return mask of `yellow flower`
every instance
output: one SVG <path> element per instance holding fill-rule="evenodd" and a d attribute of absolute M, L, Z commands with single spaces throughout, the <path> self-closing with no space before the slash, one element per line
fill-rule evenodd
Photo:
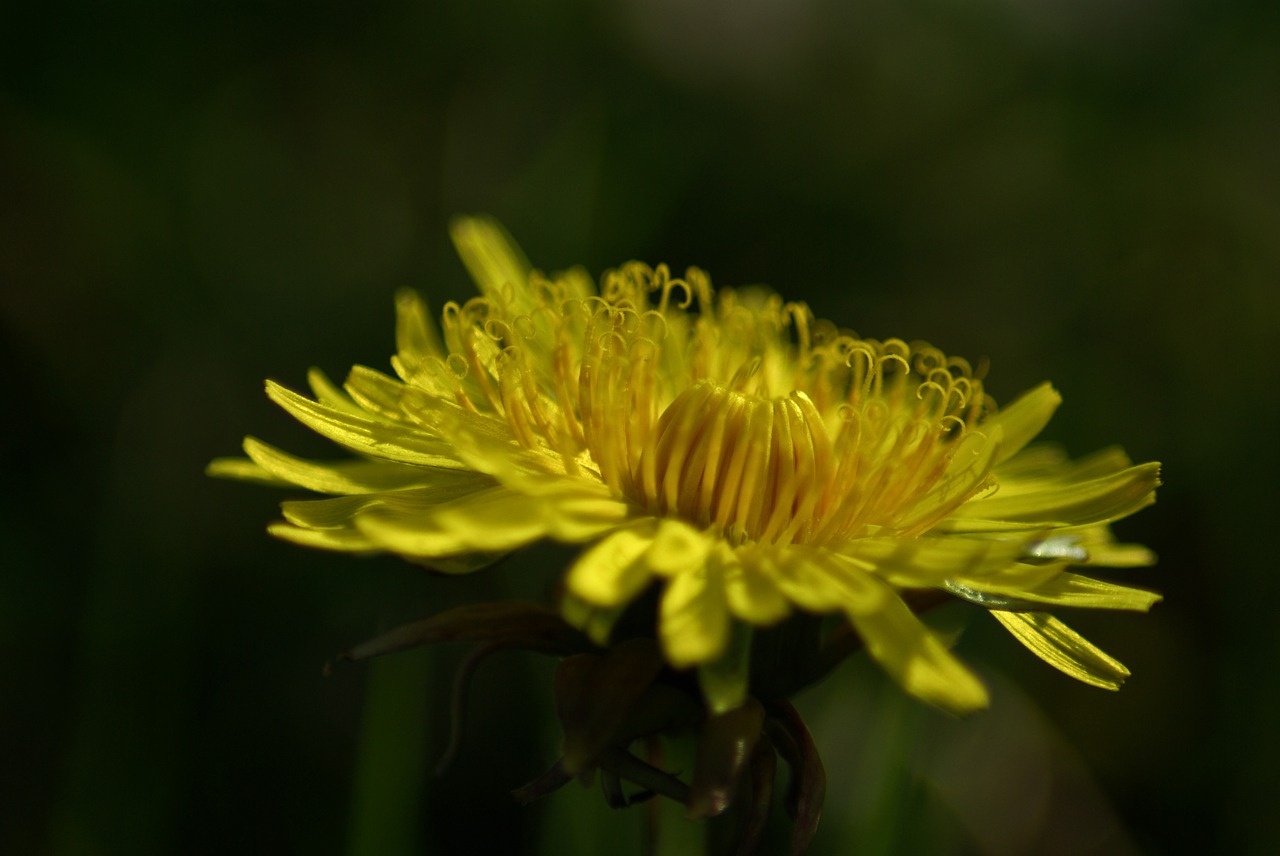
<path fill-rule="evenodd" d="M 716 713 L 736 707 L 746 697 L 752 629 L 777 624 L 794 611 L 845 616 L 872 655 L 910 694 L 959 713 L 987 705 L 985 687 L 907 605 L 930 593 L 983 606 L 1029 649 L 1066 673 L 1094 685 L 1116 689 L 1129 672 L 1046 610 L 1057 606 L 1147 610 L 1158 595 L 1071 572 L 1071 566 L 1136 566 L 1153 561 L 1145 548 L 1114 543 L 1106 524 L 1152 503 L 1159 465 L 1134 465 L 1116 448 L 1073 463 L 1053 447 L 1029 447 L 1061 400 L 1047 383 L 998 410 L 968 363 L 920 342 L 863 339 L 763 290 L 715 291 L 697 268 L 675 279 L 666 268 L 630 263 L 604 275 L 599 290 L 580 268 L 550 278 L 532 270 L 502 228 L 486 219 L 461 219 L 453 227 L 454 242 L 483 296 L 444 306 L 440 329 L 412 291 L 397 295 L 395 378 L 357 365 L 340 389 L 315 369 L 309 375 L 313 399 L 268 381 L 267 394 L 298 420 L 359 456 L 336 464 L 301 460 L 251 437 L 244 441 L 248 459 L 218 459 L 209 469 L 215 475 L 303 487 L 335 498 L 287 502 L 272 534 L 298 544 L 352 552 L 388 551 L 443 572 L 471 571 L 540 538 L 589 545 L 565 577 L 564 616 L 602 643 L 628 604 L 655 584 L 661 594 L 655 625 L 666 659 L 674 669 L 696 667 L 708 705 Z"/>

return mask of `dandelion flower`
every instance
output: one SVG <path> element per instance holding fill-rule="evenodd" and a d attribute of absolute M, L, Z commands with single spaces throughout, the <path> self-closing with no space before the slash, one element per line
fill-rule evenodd
<path fill-rule="evenodd" d="M 761 289 L 716 291 L 700 269 L 675 278 L 666 267 L 629 263 L 605 274 L 598 288 L 581 268 L 550 277 L 533 270 L 501 227 L 488 219 L 460 219 L 452 237 L 481 294 L 463 303 L 445 303 L 438 328 L 416 293 L 398 294 L 394 376 L 356 365 L 341 388 L 313 369 L 310 398 L 268 380 L 268 396 L 304 424 L 357 455 L 340 463 L 302 460 L 251 437 L 243 444 L 248 459 L 218 459 L 209 468 L 216 475 L 299 487 L 332 497 L 285 503 L 271 534 L 302 545 L 356 553 L 391 552 L 446 574 L 472 571 L 541 538 L 586 546 L 564 579 L 563 615 L 603 645 L 624 610 L 646 591 L 657 591 L 656 636 L 671 668 L 695 669 L 711 712 L 732 711 L 747 697 L 753 631 L 778 624 L 794 613 L 843 615 L 869 653 L 906 691 L 927 702 L 962 714 L 987 705 L 986 689 L 908 605 L 953 597 L 986 609 L 1033 653 L 1082 682 L 1115 689 L 1129 672 L 1070 628 L 1053 612 L 1062 607 L 1147 610 L 1159 596 L 1071 570 L 1150 564 L 1148 550 L 1114 542 L 1107 525 L 1153 502 L 1159 465 L 1135 465 L 1117 448 L 1074 462 L 1053 447 L 1029 446 L 1061 401 L 1047 383 L 998 409 L 969 363 L 921 342 L 863 339 Z"/>

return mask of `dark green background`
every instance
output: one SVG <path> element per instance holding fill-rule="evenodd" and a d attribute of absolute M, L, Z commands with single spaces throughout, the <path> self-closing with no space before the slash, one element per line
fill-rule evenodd
<path fill-rule="evenodd" d="M 1117 528 L 1162 554 L 1158 568 L 1128 576 L 1167 595 L 1150 616 L 1082 616 L 1074 623 L 1135 672 L 1118 695 L 1078 685 L 1036 661 L 983 616 L 974 615 L 958 649 L 996 688 L 994 711 L 960 723 L 902 700 L 865 664 L 850 664 L 801 705 L 817 731 L 832 782 L 817 853 L 1280 852 L 1275 541 L 1280 235 L 1280 20 L 1274 4 L 1079 0 L 686 0 L 435 4 L 385 3 L 7 3 L 0 7 L 0 321 L 6 370 L 0 531 L 0 851 L 7 853 L 639 852 L 640 811 L 611 814 L 574 786 L 529 809 L 505 796 L 555 757 L 546 662 L 506 653 L 477 679 L 461 756 L 443 779 L 427 773 L 444 743 L 452 650 L 319 675 L 326 657 L 395 623 L 480 597 L 542 594 L 568 555 L 543 549 L 466 580 L 434 579 L 394 559 L 360 560 L 305 551 L 267 538 L 276 492 L 203 478 L 206 460 L 235 452 L 244 432 L 310 455 L 329 450 L 265 401 L 263 376 L 299 387 L 310 364 L 339 377 L 353 361 L 384 368 L 392 347 L 392 291 L 410 284 L 436 304 L 472 293 L 445 235 L 450 215 L 484 210 L 504 220 L 538 266 L 601 269 L 631 258 L 705 267 L 721 285 L 764 282 L 863 335 L 928 339 L 951 353 L 991 358 L 990 389 L 1002 401 L 1048 377 L 1066 398 L 1047 434 L 1078 454 L 1112 443 L 1167 466 L 1159 503 Z"/>

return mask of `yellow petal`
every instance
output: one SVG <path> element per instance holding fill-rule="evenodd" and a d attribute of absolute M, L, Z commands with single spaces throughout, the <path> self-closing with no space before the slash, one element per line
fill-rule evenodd
<path fill-rule="evenodd" d="M 280 478 L 263 468 L 252 460 L 241 458 L 224 457 L 215 459 L 206 466 L 205 473 L 211 477 L 245 481 L 276 487 L 285 487 L 290 486 L 291 482 Z"/>
<path fill-rule="evenodd" d="M 1106 476 L 1079 482 L 1047 485 L 1039 489 L 1003 496 L 998 490 L 993 496 L 972 500 L 953 513 L 951 523 L 957 523 L 966 519 L 1025 524 L 1029 527 L 1074 526 L 1107 522 L 1129 515 L 1154 501 L 1154 490 L 1159 484 L 1159 463 L 1148 463 Z"/>
<path fill-rule="evenodd" d="M 924 701 L 950 711 L 963 714 L 986 707 L 989 701 L 986 689 L 976 677 L 950 653 L 940 639 L 922 624 L 890 586 L 875 576 L 843 563 L 831 563 L 831 571 L 838 572 L 845 599 L 844 610 L 866 645 L 869 654 L 911 694 Z"/>
<path fill-rule="evenodd" d="M 576 300 L 581 300 L 598 294 L 594 279 L 584 267 L 576 266 L 556 275 L 556 283 L 563 288 L 567 299 Z"/>
<path fill-rule="evenodd" d="M 928 531 L 930 535 L 978 535 L 987 536 L 1004 535 L 1024 538 L 1029 534 L 1055 527 L 1052 523 L 1040 522 L 996 520 L 954 514 L 950 517 L 941 521 Z"/>
<path fill-rule="evenodd" d="M 368 508 L 378 505 L 384 497 L 377 494 L 361 494 L 320 500 L 296 501 L 286 501 L 281 504 L 282 513 L 288 523 L 302 528 L 328 530 L 354 528 L 356 515 Z"/>
<path fill-rule="evenodd" d="M 648 566 L 657 574 L 669 577 L 675 577 L 696 571 L 704 566 L 713 545 L 712 539 L 687 524 L 672 518 L 664 518 L 660 523 L 647 555 Z"/>
<path fill-rule="evenodd" d="M 578 597 L 595 606 L 614 606 L 628 602 L 646 586 L 652 578 L 652 573 L 643 556 L 653 541 L 653 528 L 630 528 L 614 532 L 598 544 L 584 552 L 567 574 L 566 587 Z"/>
<path fill-rule="evenodd" d="M 1082 564 L 1114 568 L 1143 567 L 1156 563 L 1156 555 L 1144 545 L 1117 543 L 1108 525 L 1094 525 L 1081 528 L 1071 533 L 1078 541 L 1088 556 Z"/>
<path fill-rule="evenodd" d="M 1146 612 L 1163 598 L 1158 594 L 1144 589 L 1116 584 L 1073 573 L 1063 572 L 1046 581 L 1032 587 L 1014 584 L 1000 585 L 981 580 L 961 579 L 962 583 L 979 592 L 1032 603 L 1070 607 L 1123 610 Z"/>
<path fill-rule="evenodd" d="M 765 576 L 793 603 L 805 610 L 820 613 L 838 610 L 844 602 L 843 591 L 833 576 L 825 567 L 825 549 L 792 546 L 782 550 L 763 549 L 753 557 L 755 567 Z"/>
<path fill-rule="evenodd" d="M 720 657 L 726 649 L 729 633 L 729 616 L 721 577 L 714 567 L 703 566 L 680 574 L 668 582 L 662 598 L 660 609 L 659 633 L 668 662 L 678 669 L 712 661 Z"/>
<path fill-rule="evenodd" d="M 478 487 L 492 484 L 492 480 L 482 475 L 459 470 L 416 467 L 365 459 L 331 462 L 308 461 L 294 456 L 252 437 L 247 437 L 244 442 L 244 449 L 253 462 L 265 472 L 282 481 L 320 493 L 339 494 L 363 494 L 398 490 L 428 484 L 450 484 L 460 481 L 471 481 Z"/>
<path fill-rule="evenodd" d="M 313 367 L 308 371 L 307 378 L 308 382 L 316 401 L 325 406 L 342 412 L 366 418 L 368 414 L 359 407 L 340 387 L 333 383 L 323 371 Z M 270 381 L 267 388 L 270 392 Z"/>
<path fill-rule="evenodd" d="M 736 556 L 734 561 L 725 562 L 725 592 L 731 613 L 744 621 L 757 626 L 768 626 L 784 619 L 791 611 L 789 602 L 776 583 L 762 565 L 762 560 L 758 551 L 747 551 Z"/>
<path fill-rule="evenodd" d="M 269 397 L 297 419 L 323 436 L 355 451 L 400 463 L 434 467 L 461 468 L 461 463 L 451 453 L 449 446 L 445 441 L 429 435 L 421 429 L 390 425 L 375 419 L 330 407 L 308 399 L 269 380 L 266 386 Z"/>
<path fill-rule="evenodd" d="M 878 574 L 896 586 L 936 587 L 947 579 L 960 576 L 982 577 L 1007 568 L 1025 554 L 1025 542 L 1021 539 L 995 540 L 948 536 L 909 538 L 876 538 L 856 539 L 834 548 L 840 555 L 856 559 L 873 566 Z"/>
<path fill-rule="evenodd" d="M 356 518 L 367 509 L 380 508 L 397 515 L 422 515 L 442 505 L 482 491 L 494 489 L 492 480 L 478 474 L 456 471 L 426 487 L 383 493 L 367 493 L 316 500 L 286 501 L 281 506 L 286 520 L 293 524 L 310 528 L 341 528 L 354 526 Z"/>
<path fill-rule="evenodd" d="M 1026 647 L 1046 662 L 1068 675 L 1088 684 L 1116 691 L 1130 674 L 1128 669 L 1053 616 L 1042 612 L 1018 612 L 992 611 L 992 615 L 998 620 Z"/>
<path fill-rule="evenodd" d="M 905 510 L 894 522 L 894 530 L 908 534 L 916 534 L 930 527 L 971 498 L 986 485 L 994 462 L 1003 442 L 1000 426 L 983 426 L 980 431 L 975 431 L 965 436 L 954 451 L 945 473 L 927 493 Z"/>
<path fill-rule="evenodd" d="M 357 365 L 352 367 L 344 384 L 344 389 L 355 402 L 366 411 L 390 422 L 404 423 L 410 421 L 404 410 L 403 402 L 407 388 L 403 382 L 368 367 Z"/>
<path fill-rule="evenodd" d="M 557 495 L 550 493 L 530 496 L 531 501 L 541 503 L 547 520 L 548 536 L 566 543 L 580 543 L 594 539 L 603 533 L 625 525 L 632 519 L 633 509 L 629 504 L 612 498 L 598 496 L 591 489 L 592 485 L 569 485 L 565 487 L 581 487 L 585 490 Z"/>
<path fill-rule="evenodd" d="M 505 552 L 537 540 L 547 533 L 547 519 L 540 505 L 526 497 L 503 488 L 495 488 L 476 493 L 425 512 L 405 512 L 387 507 L 377 507 L 367 510 L 355 519 L 358 530 L 379 547 L 405 556 L 429 559 L 448 557 L 474 552 Z"/>
<path fill-rule="evenodd" d="M 1054 485 L 1082 482 L 1120 472 L 1133 466 L 1132 461 L 1121 447 L 1110 447 L 1076 460 L 1070 460 L 1059 450 L 1050 447 L 1050 454 L 1046 454 L 1044 446 L 1025 451 L 1015 458 L 997 467 L 996 471 L 1000 485 L 1000 494 L 1005 496 Z"/>
<path fill-rule="evenodd" d="M 322 530 L 301 528 L 288 523 L 281 522 L 268 525 L 268 533 L 278 538 L 298 545 L 334 551 L 362 553 L 377 552 L 380 548 L 362 534 L 352 529 Z"/>
<path fill-rule="evenodd" d="M 436 558 L 474 552 L 505 552 L 546 536 L 569 542 L 589 541 L 626 523 L 631 509 L 626 503 L 571 492 L 574 485 L 566 485 L 566 491 L 558 495 L 530 496 L 502 487 L 471 491 L 456 499 L 438 503 L 434 499 L 444 493 L 423 492 L 419 495 L 402 492 L 382 496 L 379 501 L 355 514 L 355 525 L 372 540 L 384 548 L 410 557 Z"/>
<path fill-rule="evenodd" d="M 1020 451 L 1044 429 L 1062 400 L 1060 395 L 1047 381 L 1029 391 L 1007 406 L 1001 408 L 997 414 L 983 423 L 982 430 L 990 430 L 998 426 L 1003 431 L 1003 443 L 996 460 L 997 464 L 1010 458 Z"/>
<path fill-rule="evenodd" d="M 1097 451 L 1072 462 L 1068 468 L 1071 478 L 1077 481 L 1083 481 L 1109 475 L 1123 471 L 1133 466 L 1133 462 L 1123 448 L 1116 446 L 1112 446 Z"/>
<path fill-rule="evenodd" d="M 522 447 L 513 440 L 510 427 L 501 417 L 472 412 L 451 402 L 422 396 L 410 396 L 410 414 L 428 430 L 447 439 L 452 453 L 470 469 L 489 474 L 504 484 L 517 488 L 527 493 L 536 493 L 548 482 L 547 475 L 564 475 L 564 462 L 554 454 Z M 608 491 L 600 482 L 595 483 L 607 495 Z"/>
<path fill-rule="evenodd" d="M 397 355 L 409 368 L 415 368 L 430 357 L 444 359 L 447 355 L 436 326 L 432 320 L 421 297 L 412 289 L 401 289 L 396 294 L 396 335 Z"/>
<path fill-rule="evenodd" d="M 482 293 L 505 308 L 512 317 L 527 314 L 534 308 L 534 303 L 528 291 L 529 263 L 516 244 L 502 226 L 492 219 L 483 217 L 456 218 L 451 224 L 450 231 L 454 244 L 463 262 Z"/>
<path fill-rule="evenodd" d="M 1104 567 L 1116 568 L 1145 567 L 1155 564 L 1157 560 L 1155 553 L 1143 545 L 1119 543 L 1109 543 L 1088 547 L 1089 557 L 1085 564 Z"/>
<path fill-rule="evenodd" d="M 1056 475 L 1065 467 L 1070 467 L 1070 458 L 1061 446 L 1051 443 L 1036 443 L 1025 448 L 1008 459 L 1000 462 L 995 471 L 1002 483 L 1006 480 L 1020 480 L 1033 479 L 1049 475 Z"/>

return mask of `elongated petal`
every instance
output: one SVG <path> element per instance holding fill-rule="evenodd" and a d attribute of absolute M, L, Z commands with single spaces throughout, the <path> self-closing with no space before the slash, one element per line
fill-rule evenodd
<path fill-rule="evenodd" d="M 333 529 L 321 530 L 304 528 L 285 522 L 278 522 L 268 526 L 268 533 L 283 540 L 302 546 L 341 552 L 369 553 L 378 551 L 382 548 L 359 532 L 352 529 Z"/>
<path fill-rule="evenodd" d="M 1048 455 L 1043 448 L 1029 450 L 997 468 L 1000 485 L 1000 494 L 1006 497 L 1031 490 L 1062 484 L 1083 482 L 1119 473 L 1134 465 L 1124 450 L 1118 447 L 1109 447 L 1077 460 L 1070 460 L 1058 449 L 1050 447 Z"/>
<path fill-rule="evenodd" d="M 445 504 L 482 491 L 491 491 L 494 487 L 492 481 L 477 474 L 459 471 L 426 487 L 374 494 L 368 493 L 314 500 L 286 501 L 281 506 L 286 520 L 297 525 L 312 528 L 343 528 L 355 525 L 356 518 L 367 509 L 380 508 L 397 515 L 422 515 Z"/>
<path fill-rule="evenodd" d="M 529 263 L 505 229 L 491 218 L 467 217 L 454 220 L 451 224 L 450 231 L 455 247 L 472 277 L 483 294 L 507 307 L 512 316 L 527 314 L 534 305 L 528 291 Z"/>
<path fill-rule="evenodd" d="M 1108 522 L 1131 514 L 1154 501 L 1153 493 L 1159 482 L 1159 464 L 1149 463 L 1096 479 L 1064 485 L 1053 485 L 1003 498 L 998 491 L 993 497 L 976 499 L 964 505 L 953 514 L 953 522 L 965 519 L 1022 523 L 1032 527 L 1053 525 L 1068 526 Z"/>
<path fill-rule="evenodd" d="M 1073 461 L 1067 469 L 1070 478 L 1075 481 L 1085 481 L 1121 472 L 1133 466 L 1133 462 L 1124 449 L 1118 446 L 1110 446 Z"/>
<path fill-rule="evenodd" d="M 843 590 L 831 573 L 827 571 L 824 562 L 824 550 L 796 546 L 784 551 L 762 550 L 754 559 L 755 567 L 777 586 L 789 600 L 801 608 L 816 613 L 823 613 L 839 610 L 844 602 Z"/>
<path fill-rule="evenodd" d="M 1085 562 L 1089 565 L 1114 568 L 1144 567 L 1156 564 L 1156 554 L 1150 549 L 1138 544 L 1116 543 L 1105 543 L 1088 548 L 1089 557 Z"/>
<path fill-rule="evenodd" d="M 1117 568 L 1143 567 L 1155 564 L 1156 555 L 1144 545 L 1117 543 L 1114 536 L 1107 525 L 1094 525 L 1063 532 L 1071 537 L 1078 539 L 1080 545 L 1087 555 L 1083 565 Z"/>
<path fill-rule="evenodd" d="M 633 507 L 626 503 L 612 498 L 598 496 L 592 493 L 556 495 L 552 494 L 534 495 L 530 499 L 543 505 L 544 513 L 547 518 L 549 536 L 564 543 L 581 543 L 633 522 Z"/>
<path fill-rule="evenodd" d="M 428 484 L 457 484 L 463 482 L 474 483 L 478 488 L 493 481 L 479 474 L 454 469 L 426 468 L 365 459 L 328 462 L 308 461 L 289 454 L 255 438 L 249 437 L 244 440 L 244 450 L 257 466 L 279 480 L 320 493 L 337 494 L 363 494 L 398 490 Z"/>
<path fill-rule="evenodd" d="M 704 567 L 679 574 L 668 582 L 661 601 L 659 634 L 668 660 L 675 668 L 683 668 L 718 659 L 725 651 L 729 634 L 729 615 L 723 589 L 723 582 L 715 568 Z"/>
<path fill-rule="evenodd" d="M 984 427 L 981 433 L 971 433 L 960 441 L 943 476 L 932 489 L 894 521 L 894 529 L 905 534 L 917 534 L 931 527 L 975 495 L 987 484 L 992 466 L 1003 443 L 1000 426 Z"/>
<path fill-rule="evenodd" d="M 983 430 L 989 430 L 998 426 L 1003 434 L 1003 442 L 996 460 L 997 464 L 1012 458 L 1037 436 L 1047 424 L 1062 401 L 1061 396 L 1049 383 L 1043 383 L 1023 395 L 1012 403 L 1001 408 L 999 412 L 983 424 Z"/>
<path fill-rule="evenodd" d="M 215 459 L 206 466 L 205 473 L 211 477 L 250 482 L 273 487 L 286 487 L 291 486 L 291 482 L 275 475 L 251 460 L 240 458 L 223 457 Z"/>
<path fill-rule="evenodd" d="M 506 485 L 518 488 L 527 493 L 536 493 L 547 483 L 547 475 L 562 475 L 566 472 L 562 460 L 553 453 L 526 448 L 516 444 L 506 423 L 498 417 L 469 411 L 451 402 L 421 396 L 410 398 L 413 416 L 428 430 L 447 439 L 452 453 L 468 467 L 492 476 Z M 598 480 L 595 485 L 607 494 L 607 490 Z M 590 480 L 583 479 L 584 486 Z"/>
<path fill-rule="evenodd" d="M 1026 647 L 1046 662 L 1068 675 L 1088 684 L 1106 689 L 1117 690 L 1131 673 L 1125 666 L 1089 642 L 1054 616 L 1044 612 L 1016 612 L 992 611 L 992 615 L 998 620 Z"/>
<path fill-rule="evenodd" d="M 568 573 L 566 583 L 568 589 L 580 598 L 594 605 L 607 607 L 626 603 L 648 584 L 653 575 L 644 555 L 653 541 L 653 527 L 624 529 L 615 532 L 596 545 L 584 552 Z"/>
<path fill-rule="evenodd" d="M 267 381 L 268 396 L 301 422 L 327 438 L 355 451 L 400 463 L 435 467 L 462 468 L 445 441 L 428 435 L 420 429 L 405 428 L 333 408 L 308 399 L 273 382 Z"/>
<path fill-rule="evenodd" d="M 1162 599 L 1159 594 L 1142 589 L 1108 582 L 1064 571 L 1052 579 L 1032 587 L 1016 585 L 1000 586 L 984 581 L 967 579 L 962 581 L 977 591 L 1032 603 L 1070 607 L 1139 611 L 1145 612 Z"/>
<path fill-rule="evenodd" d="M 669 577 L 675 577 L 694 572 L 703 567 L 713 546 L 713 541 L 707 535 L 680 521 L 672 518 L 665 518 L 660 522 L 652 544 L 647 555 L 649 566 L 657 574 Z"/>
<path fill-rule="evenodd" d="M 422 362 L 430 358 L 445 359 L 447 355 L 438 330 L 430 315 L 424 302 L 417 292 L 406 288 L 398 291 L 395 296 L 396 310 L 396 343 L 398 356 L 408 367 L 415 368 Z"/>
<path fill-rule="evenodd" d="M 472 551 L 505 552 L 544 537 L 552 537 L 565 542 L 578 542 L 597 537 L 626 523 L 630 507 L 618 501 L 565 493 L 558 496 L 531 497 L 503 487 L 472 492 L 458 499 L 422 508 L 428 501 L 398 503 L 394 497 L 359 512 L 355 518 L 356 526 L 372 540 L 397 553 L 424 558 L 455 556 Z"/>
<path fill-rule="evenodd" d="M 1001 481 L 1018 479 L 1022 480 L 1038 478 L 1048 475 L 1054 475 L 1070 465 L 1070 460 L 1065 450 L 1060 445 L 1052 443 L 1034 443 L 998 465 L 996 472 Z"/>
<path fill-rule="evenodd" d="M 989 699 L 985 688 L 977 678 L 949 652 L 944 644 L 903 605 L 900 610 L 895 607 L 851 619 L 859 634 L 867 643 L 869 652 L 907 692 L 926 702 L 958 714 L 964 714 L 988 707 Z"/>
<path fill-rule="evenodd" d="M 1017 521 L 986 519 L 980 517 L 961 516 L 957 514 L 941 521 L 929 531 L 929 535 L 959 535 L 1002 536 L 1024 538 L 1028 535 L 1057 527 L 1052 522 L 1036 521 Z"/>
<path fill-rule="evenodd" d="M 968 713 L 988 706 L 988 695 L 980 681 L 950 653 L 940 639 L 923 625 L 892 588 L 875 576 L 853 567 L 831 562 L 830 572 L 838 574 L 845 598 L 844 609 L 853 625 L 866 644 L 868 652 L 911 694 L 924 701 L 956 713 Z"/>
<path fill-rule="evenodd" d="M 356 524 L 360 532 L 380 547 L 403 555 L 428 559 L 454 556 L 473 551 L 504 552 L 537 540 L 547 535 L 548 523 L 541 507 L 526 497 L 503 488 L 495 488 L 472 495 L 426 512 L 408 513 L 385 507 L 373 508 L 357 516 Z"/>
<path fill-rule="evenodd" d="M 281 503 L 281 511 L 287 522 L 293 525 L 309 529 L 321 529 L 326 530 L 355 528 L 355 518 L 360 512 L 380 504 L 385 497 L 377 494 L 360 494 L 319 500 L 289 501 Z"/>
<path fill-rule="evenodd" d="M 337 385 L 320 369 L 314 367 L 308 370 L 307 380 L 316 401 L 329 408 L 368 419 L 368 414 L 352 400 L 342 388 Z M 270 382 L 268 382 L 268 391 L 270 394 Z"/>
<path fill-rule="evenodd" d="M 747 551 L 725 565 L 725 591 L 730 610 L 737 617 L 756 626 L 769 626 L 785 618 L 791 611 L 790 604 L 776 582 L 762 565 L 762 560 L 758 551 Z"/>
<path fill-rule="evenodd" d="M 1019 539 L 999 540 L 952 537 L 891 538 L 869 538 L 850 541 L 836 549 L 841 555 L 860 560 L 873 566 L 878 574 L 895 585 L 925 587 L 937 586 L 949 577 L 983 577 L 1007 568 L 1025 553 L 1024 543 Z"/>
<path fill-rule="evenodd" d="M 404 383 L 369 367 L 357 365 L 352 367 L 344 384 L 344 389 L 353 400 L 364 410 L 389 422 L 398 423 L 407 423 L 411 420 L 404 411 L 403 404 L 407 389 Z"/>

